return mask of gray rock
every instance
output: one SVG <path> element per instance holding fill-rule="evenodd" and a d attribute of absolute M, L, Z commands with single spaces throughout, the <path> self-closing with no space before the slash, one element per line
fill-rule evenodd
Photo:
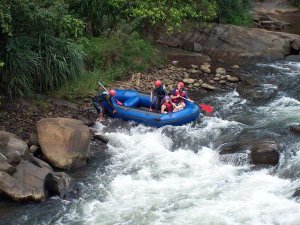
<path fill-rule="evenodd" d="M 87 118 L 81 115 L 78 115 L 77 119 L 83 121 L 84 124 L 89 127 L 94 125 L 96 123 L 94 121 L 90 120 Z"/>
<path fill-rule="evenodd" d="M 226 70 L 224 68 L 220 67 L 216 69 L 216 74 L 220 74 L 221 76 L 224 75 L 222 76 L 226 75 Z"/>
<path fill-rule="evenodd" d="M 239 69 L 239 66 L 238 65 L 235 65 L 231 66 L 231 69 Z"/>
<path fill-rule="evenodd" d="M 25 142 L 20 139 L 15 135 L 4 131 L 0 131 L 0 153 L 1 153 L 6 157 L 9 164 L 16 164 L 20 161 L 22 157 L 29 152 L 28 146 L 27 146 L 26 142 Z"/>
<path fill-rule="evenodd" d="M 162 34 L 159 39 L 158 42 L 167 44 L 168 41 L 177 40 L 177 47 L 182 48 L 188 43 L 194 43 L 193 46 L 202 46 L 204 52 L 205 52 L 211 57 L 215 57 L 227 59 L 232 58 L 236 60 L 239 58 L 247 59 L 252 58 L 258 58 L 281 59 L 288 55 L 293 54 L 294 51 L 298 49 L 300 37 L 299 35 L 280 32 L 273 32 L 255 28 L 246 28 L 238 26 L 221 24 L 212 24 L 208 27 L 194 27 L 187 31 L 181 33 L 176 31 L 172 34 Z"/>
<path fill-rule="evenodd" d="M 209 67 L 211 66 L 207 64 L 203 64 L 205 65 L 201 65 L 201 71 L 205 72 L 203 73 L 209 73 L 207 74 L 211 73 L 211 71 Z"/>
<path fill-rule="evenodd" d="M 106 144 L 109 142 L 109 138 L 106 136 L 102 134 L 96 133 L 95 135 L 94 133 L 94 137 L 93 135 L 94 139 L 99 140 L 102 142 Z"/>
<path fill-rule="evenodd" d="M 204 83 L 200 85 L 202 86 L 201 87 L 208 90 L 214 90 L 217 88 L 209 84 L 205 83 Z"/>
<path fill-rule="evenodd" d="M 234 83 L 239 81 L 239 78 L 234 76 L 228 75 L 226 75 L 226 80 L 228 80 L 230 82 Z"/>
<path fill-rule="evenodd" d="M 293 125 L 291 126 L 290 127 L 290 131 L 295 133 L 299 135 L 300 135 L 300 125 Z"/>
<path fill-rule="evenodd" d="M 63 199 L 67 199 L 71 198 L 78 197 L 78 190 L 75 184 L 75 183 L 74 179 L 67 174 L 62 172 L 55 172 L 57 173 L 52 173 L 48 174 L 45 180 L 45 187 L 51 197 L 53 195 L 58 195 Z"/>
<path fill-rule="evenodd" d="M 190 78 L 185 78 L 187 79 L 183 79 L 183 82 L 187 84 L 192 84 L 196 81 L 195 80 Z"/>
<path fill-rule="evenodd" d="M 30 153 L 34 154 L 38 151 L 39 147 L 35 145 L 32 145 L 32 147 L 31 145 L 29 149 Z"/>
<path fill-rule="evenodd" d="M 1 191 L 13 199 L 18 201 L 23 200 L 30 200 L 41 201 L 46 200 L 47 194 L 44 188 L 45 177 L 51 172 L 46 168 L 41 168 L 36 166 L 28 161 L 22 160 L 16 168 L 16 172 L 11 177 L 8 173 L 0 172 L 0 191 Z"/>
<path fill-rule="evenodd" d="M 7 162 L 7 158 L 1 153 L 0 154 L 0 171 L 5 172 L 9 174 L 13 174 L 16 171 L 15 167 L 14 167 Z"/>
<path fill-rule="evenodd" d="M 250 150 L 251 152 L 251 159 L 253 164 L 275 165 L 278 163 L 279 159 L 279 152 L 281 148 L 281 147 L 277 142 L 273 141 L 256 141 L 252 146 Z"/>

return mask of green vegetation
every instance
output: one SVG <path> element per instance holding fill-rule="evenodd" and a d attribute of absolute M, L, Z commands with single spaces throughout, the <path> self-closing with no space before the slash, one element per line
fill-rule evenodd
<path fill-rule="evenodd" d="M 92 37 L 85 41 L 84 50 L 86 56 L 85 63 L 88 70 L 81 74 L 81 76 L 74 80 L 65 84 L 54 93 L 56 97 L 63 97 L 72 100 L 76 98 L 94 94 L 95 90 L 97 90 L 98 82 L 99 80 L 105 85 L 113 83 L 116 80 L 127 76 L 134 72 L 143 71 L 153 66 L 156 66 L 163 62 L 156 49 L 152 47 L 150 43 L 140 38 L 137 33 L 127 34 L 124 32 L 119 31 L 114 33 L 107 37 L 99 37 L 101 38 Z"/>
<path fill-rule="evenodd" d="M 294 6 L 299 8 L 300 10 L 300 0 L 292 0 L 290 1 L 293 6 L 294 4 Z"/>
<path fill-rule="evenodd" d="M 11 97 L 16 96 L 33 95 L 37 93 L 53 92 L 57 95 L 73 99 L 89 95 L 96 89 L 98 79 L 108 84 L 122 78 L 133 72 L 141 72 L 146 69 L 161 64 L 163 60 L 152 45 L 147 41 L 162 31 L 177 29 L 185 22 L 208 22 L 218 20 L 223 23 L 231 23 L 243 25 L 249 25 L 251 19 L 248 12 L 251 0 L 226 1 L 216 0 L 190 0 L 182 1 L 176 0 L 172 1 L 166 0 L 118 0 L 2 0 L 0 7 L 0 93 Z"/>
<path fill-rule="evenodd" d="M 253 22 L 252 17 L 250 13 L 250 11 L 252 7 L 252 0 L 234 0 L 236 1 L 228 0 L 217 0 L 218 2 L 219 7 L 218 14 L 218 18 L 220 23 L 227 23 L 236 25 L 247 26 L 251 26 Z"/>

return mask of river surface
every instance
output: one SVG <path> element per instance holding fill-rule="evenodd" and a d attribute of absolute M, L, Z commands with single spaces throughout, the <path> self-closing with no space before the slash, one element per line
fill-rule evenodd
<path fill-rule="evenodd" d="M 14 203 L 7 201 L 0 204 L 0 224 L 29 224 L 33 225 L 54 224 L 58 225 L 67 224 L 132 225 L 300 225 L 300 198 L 292 197 L 296 189 L 300 187 L 300 136 L 290 133 L 289 126 L 300 123 L 300 62 L 293 62 L 285 60 L 272 63 L 262 63 L 245 67 L 243 73 L 243 79 L 256 78 L 260 84 L 260 92 L 268 94 L 270 90 L 276 89 L 276 94 L 267 99 L 252 101 L 243 97 L 235 90 L 226 91 L 200 97 L 194 94 L 194 100 L 215 106 L 215 113 L 211 116 L 204 116 L 193 123 L 178 127 L 167 126 L 159 129 L 113 119 L 105 126 L 98 124 L 97 128 L 105 133 L 111 139 L 105 151 L 93 148 L 93 155 L 87 167 L 73 174 L 79 182 L 81 193 L 79 199 L 68 201 L 53 197 L 42 203 Z M 240 139 L 264 140 L 268 139 L 277 140 L 283 147 L 278 165 L 274 167 L 257 168 L 250 164 L 248 154 L 235 154 L 223 160 L 218 153 L 219 145 Z"/>

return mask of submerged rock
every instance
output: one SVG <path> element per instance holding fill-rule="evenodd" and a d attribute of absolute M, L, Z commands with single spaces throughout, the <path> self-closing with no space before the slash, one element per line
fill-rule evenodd
<path fill-rule="evenodd" d="M 278 163 L 279 159 L 279 152 L 281 148 L 281 147 L 277 142 L 273 141 L 260 141 L 253 143 L 253 144 L 250 150 L 251 150 L 251 159 L 253 164 L 265 164 L 275 165 Z"/>
<path fill-rule="evenodd" d="M 300 125 L 292 125 L 294 126 L 290 126 L 290 131 L 299 135 L 300 135 Z"/>
<path fill-rule="evenodd" d="M 244 158 L 248 160 L 248 158 L 244 155 L 245 153 L 249 154 L 250 158 L 249 162 L 250 162 L 256 165 L 275 165 L 278 163 L 279 159 L 279 153 L 281 149 L 281 145 L 276 142 L 277 141 L 262 140 L 256 141 L 258 140 L 251 140 L 253 141 L 232 142 L 226 143 L 222 145 L 218 148 L 220 156 L 221 155 L 232 155 L 237 154 L 241 155 L 242 154 Z"/>

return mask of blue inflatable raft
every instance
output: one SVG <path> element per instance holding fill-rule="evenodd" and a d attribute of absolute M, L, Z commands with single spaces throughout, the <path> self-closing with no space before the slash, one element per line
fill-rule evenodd
<path fill-rule="evenodd" d="M 175 126 L 182 125 L 188 123 L 197 119 L 200 113 L 200 110 L 197 104 L 186 101 L 186 107 L 181 111 L 164 114 L 154 112 L 150 112 L 150 95 L 138 92 L 134 90 L 116 90 L 116 96 L 112 97 L 114 106 L 118 113 L 113 114 L 111 108 L 105 104 L 104 106 L 108 115 L 115 118 L 119 118 L 125 120 L 130 120 L 152 126 L 159 127 L 167 125 L 171 125 Z M 153 110 L 155 107 L 155 96 L 154 98 L 152 108 Z M 122 102 L 122 105 L 118 105 L 116 100 Z"/>

